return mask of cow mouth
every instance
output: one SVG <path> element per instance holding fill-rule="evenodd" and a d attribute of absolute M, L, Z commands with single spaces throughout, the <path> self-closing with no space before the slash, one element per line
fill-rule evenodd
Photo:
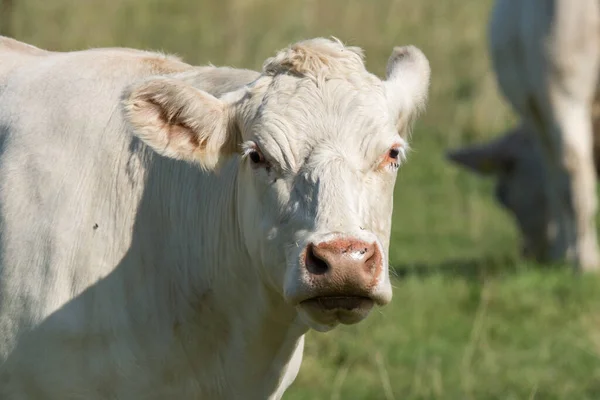
<path fill-rule="evenodd" d="M 324 314 L 334 318 L 344 324 L 353 324 L 361 321 L 369 314 L 375 303 L 373 299 L 362 296 L 321 296 L 304 300 L 299 304 L 310 314 Z"/>

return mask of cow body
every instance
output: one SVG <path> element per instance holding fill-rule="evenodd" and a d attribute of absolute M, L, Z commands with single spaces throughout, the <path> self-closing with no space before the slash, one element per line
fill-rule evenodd
<path fill-rule="evenodd" d="M 219 179 L 231 184 L 218 184 L 214 175 L 203 174 L 197 167 L 157 156 L 136 146 L 124 131 L 118 108 L 122 87 L 140 77 L 191 68 L 175 60 L 142 53 L 117 51 L 99 56 L 91 52 L 58 55 L 29 62 L 11 75 L 10 82 L 27 82 L 28 92 L 7 86 L 2 95 L 2 122 L 10 124 L 10 132 L 3 128 L 3 154 L 0 166 L 3 217 L 0 333 L 2 361 L 1 398 L 109 399 L 222 398 L 268 398 L 284 379 L 290 362 L 289 384 L 299 369 L 304 329 L 295 329 L 293 313 L 269 301 L 268 291 L 252 269 L 229 271 L 230 266 L 251 264 L 235 250 L 235 168 L 224 166 Z M 221 267 L 223 274 L 204 269 L 196 272 L 245 283 L 228 294 L 224 305 L 203 278 L 196 276 L 198 285 L 188 285 L 195 277 L 182 275 L 200 267 Z M 231 85 L 244 85 L 257 77 L 258 73 L 237 71 L 230 78 Z M 193 317 L 196 324 L 179 323 Z M 169 193 L 168 198 L 157 199 L 160 193 Z M 82 81 L 73 84 L 74 75 Z M 213 282 L 214 287 L 228 284 Z"/>
<path fill-rule="evenodd" d="M 325 278 L 342 263 L 326 252 L 335 240 L 315 238 L 315 212 L 326 214 L 316 200 L 322 200 L 324 190 L 311 188 L 309 179 L 293 185 L 286 174 L 273 178 L 275 159 L 267 166 L 241 150 L 251 143 L 262 143 L 252 130 L 266 111 L 272 112 L 265 97 L 284 95 L 273 89 L 275 80 L 303 82 L 299 77 L 225 68 L 193 67 L 173 57 L 130 49 L 103 49 L 69 53 L 52 53 L 11 42 L 11 46 L 0 46 L 0 58 L 19 59 L 0 75 L 0 399 L 157 399 L 172 398 L 249 399 L 280 398 L 300 369 L 305 331 L 310 327 L 326 331 L 340 322 L 353 323 L 364 317 L 361 305 L 349 292 L 373 297 L 381 305 L 390 300 L 387 294 L 387 263 L 374 263 L 374 286 L 364 287 L 348 271 L 334 276 L 338 286 L 330 286 Z M 372 216 L 354 236 L 373 242 L 372 251 L 388 251 L 389 222 Z M 316 310 L 307 306 L 316 292 L 351 300 Z M 296 269 L 311 268 L 311 262 L 326 267 L 306 285 Z M 294 206 L 301 218 L 299 223 L 294 212 L 265 216 L 261 204 L 273 210 Z M 313 197 L 281 203 L 277 196 L 289 196 L 312 189 Z M 219 111 L 230 118 L 235 104 L 238 120 L 218 126 Z M 265 187 L 263 175 L 282 183 Z M 277 121 L 290 124 L 291 116 Z M 335 232 L 345 232 L 340 223 Z"/>
<path fill-rule="evenodd" d="M 534 1 L 498 0 L 493 10 L 490 25 L 490 46 L 492 59 L 500 89 L 521 118 L 521 125 L 503 137 L 486 145 L 464 149 L 451 155 L 454 160 L 478 171 L 497 174 L 499 199 L 515 215 L 529 253 L 542 261 L 571 260 L 578 269 L 593 270 L 600 268 L 595 222 L 597 204 L 596 195 L 595 146 L 593 120 L 597 116 L 593 106 L 598 96 L 598 75 L 600 68 L 600 5 L 597 0 L 572 1 L 568 0 Z"/>

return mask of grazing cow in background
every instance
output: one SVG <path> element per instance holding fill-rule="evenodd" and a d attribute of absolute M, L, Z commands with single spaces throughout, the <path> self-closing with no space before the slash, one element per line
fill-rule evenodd
<path fill-rule="evenodd" d="M 171 56 L 128 49 L 98 49 L 66 53 L 46 52 L 3 37 L 0 41 L 0 65 L 12 65 L 1 70 L 0 85 L 0 399 L 278 399 L 295 378 L 301 363 L 305 331 L 310 328 L 322 331 L 363 320 L 374 305 L 385 305 L 392 297 L 387 265 L 394 184 L 397 170 L 406 157 L 408 133 L 427 96 L 431 68 L 421 50 L 411 46 L 394 48 L 384 81 L 366 71 L 361 49 L 321 38 L 296 43 L 266 61 L 261 72 L 211 67 L 193 67 Z"/>
<path fill-rule="evenodd" d="M 542 261 L 570 260 L 580 270 L 599 270 L 600 263 L 595 220 L 597 207 L 594 153 L 598 154 L 598 141 L 594 139 L 594 126 L 600 129 L 598 110 L 598 78 L 600 62 L 600 3 L 596 0 L 550 0 L 544 1 L 522 0 L 498 0 L 492 12 L 490 31 L 491 54 L 500 89 L 522 119 L 520 125 L 500 138 L 486 144 L 467 147 L 450 153 L 450 158 L 456 162 L 478 172 L 495 174 L 497 178 L 497 197 L 515 216 L 523 236 L 525 252 Z"/>

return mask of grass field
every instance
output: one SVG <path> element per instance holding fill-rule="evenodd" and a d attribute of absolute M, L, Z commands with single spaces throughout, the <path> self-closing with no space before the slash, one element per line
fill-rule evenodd
<path fill-rule="evenodd" d="M 300 38 L 332 35 L 366 50 L 368 68 L 381 75 L 392 46 L 411 43 L 423 48 L 432 65 L 431 105 L 416 126 L 410 159 L 398 176 L 390 261 L 396 273 L 393 303 L 361 324 L 325 334 L 310 333 L 301 373 L 284 398 L 297 399 L 600 399 L 600 277 L 575 277 L 565 268 L 546 268 L 517 260 L 517 235 L 511 220 L 491 199 L 491 183 L 464 173 L 445 161 L 444 152 L 447 148 L 493 136 L 514 122 L 514 117 L 498 94 L 486 51 L 486 26 L 491 0 L 304 0 L 169 0 L 14 0 L 13 36 L 44 48 L 64 50 L 103 46 L 125 46 L 156 49 L 181 55 L 187 62 L 257 68 L 274 51 Z"/>

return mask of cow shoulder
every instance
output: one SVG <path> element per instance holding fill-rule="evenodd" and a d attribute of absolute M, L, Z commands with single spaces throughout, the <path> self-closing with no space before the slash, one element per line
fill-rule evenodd
<path fill-rule="evenodd" d="M 29 44 L 21 42 L 11 38 L 4 36 L 0 36 L 0 53 L 10 52 L 15 53 L 31 55 L 43 55 L 48 54 L 48 51 L 39 48 Z"/>
<path fill-rule="evenodd" d="M 39 317 L 47 314 L 92 283 L 111 272 L 127 249 L 138 203 L 143 189 L 144 153 L 131 150 L 132 138 L 123 123 L 119 108 L 121 93 L 127 85 L 149 76 L 179 72 L 192 67 L 177 59 L 163 54 L 123 49 L 104 49 L 64 53 L 51 53 L 28 62 L 11 73 L 6 87 L 0 91 L 0 201 L 2 205 L 0 230 L 1 244 L 0 289 L 4 286 L 12 288 L 3 296 L 18 298 L 35 282 L 42 282 L 44 274 L 60 277 L 50 293 L 33 295 L 29 300 L 33 308 L 40 307 Z M 89 266 L 85 261 L 92 257 L 99 259 L 98 263 Z M 45 303 L 44 295 L 55 299 L 51 307 Z M 28 266 L 27 277 L 18 270 L 23 264 Z M 64 243 L 59 253 L 40 249 L 57 248 Z M 77 277 L 70 283 L 70 273 Z"/>
<path fill-rule="evenodd" d="M 16 67 L 24 64 L 38 57 L 44 56 L 51 53 L 34 46 L 27 44 L 5 36 L 0 36 L 0 82 L 6 80 L 5 76 Z"/>

